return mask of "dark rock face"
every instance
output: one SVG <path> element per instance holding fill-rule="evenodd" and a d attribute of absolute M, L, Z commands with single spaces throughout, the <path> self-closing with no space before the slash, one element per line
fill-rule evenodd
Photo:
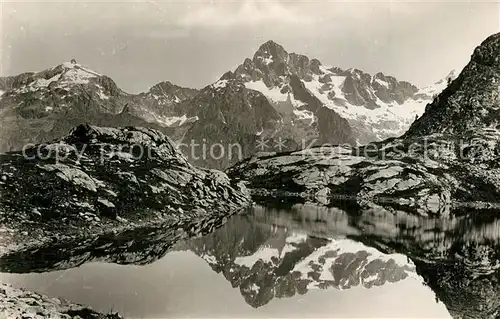
<path fill-rule="evenodd" d="M 158 131 L 142 128 L 104 128 L 86 125 L 77 126 L 66 138 L 30 147 L 21 152 L 14 152 L 0 155 L 0 188 L 2 195 L 0 202 L 0 227 L 9 231 L 2 238 L 3 249 L 12 250 L 17 245 L 41 244 L 54 236 L 60 238 L 84 237 L 144 223 L 197 218 L 210 215 L 214 211 L 232 213 L 245 204 L 245 196 L 231 186 L 226 175 L 218 171 L 194 167 L 179 153 L 170 139 Z"/>
<path fill-rule="evenodd" d="M 25 72 L 27 73 L 20 74 L 16 76 L 14 76 L 0 77 L 0 90 L 4 92 L 8 91 L 14 88 L 18 88 L 23 84 L 21 83 L 26 83 L 28 78 L 32 77 L 33 73 L 34 72 Z"/>
<path fill-rule="evenodd" d="M 133 103 L 130 103 L 133 107 L 131 112 L 137 116 L 144 119 L 149 122 L 170 127 L 178 127 L 183 125 L 187 122 L 192 122 L 196 120 L 195 118 L 190 118 L 183 121 L 182 116 L 187 114 L 184 109 L 178 106 L 179 104 L 195 96 L 199 92 L 196 89 L 186 88 L 175 85 L 168 81 L 164 81 L 155 85 L 147 92 L 138 94 L 132 98 Z"/>
<path fill-rule="evenodd" d="M 288 54 L 282 46 L 278 44 L 273 41 L 268 41 L 260 46 L 258 50 L 255 53 L 252 60 L 253 64 L 258 65 L 260 70 L 262 74 L 266 79 L 265 83 L 271 85 L 279 82 L 279 76 L 285 75 L 287 70 L 287 66 Z M 271 57 L 275 58 L 269 64 L 269 60 Z"/>
<path fill-rule="evenodd" d="M 422 113 L 426 103 L 431 100 L 431 96 L 405 81 L 399 81 L 393 77 L 378 73 L 374 76 L 357 69 L 343 70 L 335 67 L 329 68 L 323 66 L 319 60 L 295 53 L 289 53 L 280 45 L 272 41 L 268 41 L 260 47 L 251 59 L 246 59 L 234 72 L 235 78 L 242 80 L 248 88 L 256 89 L 264 93 L 282 114 L 287 108 L 289 113 L 296 112 L 291 120 L 291 130 L 296 130 L 293 126 L 294 120 L 302 118 L 300 110 L 306 109 L 312 112 L 311 116 L 316 122 L 321 121 L 321 114 L 316 113 L 318 103 L 347 120 L 347 124 L 339 122 L 333 124 L 339 129 L 328 133 L 328 137 L 321 140 L 339 140 L 343 143 L 359 142 L 364 143 L 392 136 L 397 136 L 403 133 L 416 116 Z M 318 135 L 318 128 L 313 126 L 308 129 Z M 291 94 L 294 99 L 287 102 L 286 94 Z M 310 96 L 314 97 L 316 101 L 311 104 Z M 322 136 L 326 133 L 319 130 Z M 343 135 L 337 135 L 340 130 Z M 393 108 L 399 110 L 394 113 Z"/>
<path fill-rule="evenodd" d="M 259 92 L 245 88 L 240 81 L 234 80 L 230 74 L 213 84 L 204 88 L 195 97 L 180 104 L 179 108 L 185 110 L 190 117 L 198 118 L 188 129 L 181 141 L 185 146 L 183 150 L 187 157 L 198 165 L 211 167 L 224 168 L 254 154 L 256 150 L 256 144 L 259 132 L 262 137 L 274 134 L 280 122 L 281 118 L 277 111 L 271 106 L 266 98 Z M 195 148 L 191 148 L 195 145 L 199 145 Z"/>
<path fill-rule="evenodd" d="M 402 104 L 407 100 L 414 97 L 418 90 L 415 86 L 408 82 L 404 81 L 399 81 L 395 78 L 391 76 L 387 76 L 382 73 L 378 73 L 373 76 L 374 80 L 372 84 L 373 87 L 376 88 L 376 94 L 383 102 L 388 103 L 392 101 L 396 101 L 397 103 Z M 388 86 L 382 85 L 380 81 L 377 81 L 377 79 L 382 81 L 388 83 Z"/>
<path fill-rule="evenodd" d="M 497 121 L 500 117 L 499 109 L 500 103 L 500 57 L 500 34 L 495 34 L 486 39 L 481 45 L 476 48 L 469 63 L 452 83 L 427 106 L 425 114 L 410 127 L 404 137 L 411 137 L 427 135 L 437 133 L 458 135 L 465 134 L 478 129 L 482 130 L 489 129 L 494 131 L 498 130 Z"/>
<path fill-rule="evenodd" d="M 181 87 L 172 83 L 169 81 L 163 81 L 151 87 L 149 91 L 142 94 L 148 94 L 152 95 L 154 94 L 158 96 L 158 98 L 164 97 L 166 98 L 168 97 L 174 99 L 172 100 L 177 100 L 176 97 L 181 101 L 185 100 L 195 95 L 199 90 Z"/>

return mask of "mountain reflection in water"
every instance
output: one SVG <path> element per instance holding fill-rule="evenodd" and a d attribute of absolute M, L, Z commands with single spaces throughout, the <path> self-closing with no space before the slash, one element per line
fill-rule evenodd
<path fill-rule="evenodd" d="M 256 207 L 247 214 L 234 216 L 214 232 L 166 246 L 162 236 L 136 237 L 128 244 L 122 244 L 107 256 L 102 252 L 92 257 L 87 250 L 84 257 L 74 253 L 72 259 L 57 261 L 55 270 L 78 266 L 81 260 L 88 262 L 80 267 L 41 273 L 15 274 L 2 273 L 0 280 L 53 296 L 58 296 L 105 311 L 113 310 L 132 317 L 352 317 L 459 318 L 496 318 L 500 302 L 498 279 L 500 222 L 492 216 L 474 214 L 444 219 L 418 216 L 401 211 L 388 210 L 373 204 L 354 210 L 298 204 L 285 208 Z M 12 258 L 1 267 L 8 272 L 28 272 L 26 265 L 16 268 Z M 40 266 L 49 263 L 33 262 L 31 271 L 41 271 Z M 34 260 L 43 259 L 43 253 L 31 252 Z M 130 250 L 135 244 L 144 247 L 142 251 Z M 119 265 L 105 262 L 117 262 L 128 265 Z"/>

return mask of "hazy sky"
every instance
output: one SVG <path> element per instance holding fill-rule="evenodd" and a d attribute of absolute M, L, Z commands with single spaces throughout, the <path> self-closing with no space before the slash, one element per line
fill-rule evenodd
<path fill-rule="evenodd" d="M 500 31 L 500 2 L 460 1 L 419 2 L 399 1 L 280 1 L 276 0 L 256 1 L 153 1 L 52 1 L 24 1 L 6 2 L 1 0 L 1 75 L 14 75 L 22 72 L 43 70 L 74 58 L 80 63 L 113 78 L 121 88 L 131 92 L 144 91 L 159 81 L 168 80 L 179 85 L 201 87 L 214 81 L 229 69 L 233 69 L 247 57 L 251 57 L 260 44 L 270 39 L 282 44 L 287 51 L 301 53 L 318 58 L 323 64 L 345 68 L 355 67 L 370 73 L 381 71 L 418 85 L 429 84 L 443 77 L 453 68 L 461 69 L 468 61 L 474 48 L 489 35 Z"/>

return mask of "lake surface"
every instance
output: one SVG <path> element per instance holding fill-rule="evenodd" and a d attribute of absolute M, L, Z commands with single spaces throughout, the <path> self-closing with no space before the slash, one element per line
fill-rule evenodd
<path fill-rule="evenodd" d="M 88 257 L 88 252 L 82 255 L 74 254 L 71 259 L 58 261 L 53 268 L 58 270 L 45 269 L 40 273 L 30 273 L 26 266 L 21 267 L 23 274 L 0 273 L 0 281 L 53 296 L 61 297 L 106 312 L 112 310 L 132 318 L 212 318 L 216 317 L 303 318 L 459 318 L 485 318 L 499 309 L 498 269 L 500 264 L 497 253 L 500 222 L 494 217 L 472 215 L 450 218 L 419 217 L 402 211 L 390 211 L 376 207 L 360 210 L 321 207 L 300 204 L 285 208 L 256 206 L 249 212 L 229 218 L 225 224 L 210 234 L 177 242 L 166 250 L 163 241 L 152 241 L 141 233 L 110 256 Z M 77 260 L 91 260 L 76 268 Z M 129 249 L 142 244 L 143 250 Z M 34 259 L 45 258 L 39 254 Z"/>

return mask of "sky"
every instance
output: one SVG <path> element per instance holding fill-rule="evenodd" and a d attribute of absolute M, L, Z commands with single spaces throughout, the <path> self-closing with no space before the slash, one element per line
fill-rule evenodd
<path fill-rule="evenodd" d="M 271 39 L 281 44 L 289 52 L 301 53 L 320 60 L 324 65 L 345 68 L 357 68 L 372 74 L 379 72 L 409 81 L 418 86 L 428 85 L 444 77 L 453 69 L 461 70 L 469 60 L 474 48 L 488 36 L 500 31 L 500 2 L 496 1 L 374 1 L 329 1 L 325 0 L 293 1 L 268 0 L 182 1 L 151 0 L 133 1 L 9 1 L 0 0 L 0 47 L 1 53 L 0 76 L 15 75 L 23 72 L 43 70 L 74 58 L 81 64 L 114 79 L 121 88 L 132 93 L 147 91 L 154 84 L 167 80 L 179 85 L 200 88 L 215 81 L 226 71 L 235 69 L 247 57 L 251 57 L 261 44 Z"/>

